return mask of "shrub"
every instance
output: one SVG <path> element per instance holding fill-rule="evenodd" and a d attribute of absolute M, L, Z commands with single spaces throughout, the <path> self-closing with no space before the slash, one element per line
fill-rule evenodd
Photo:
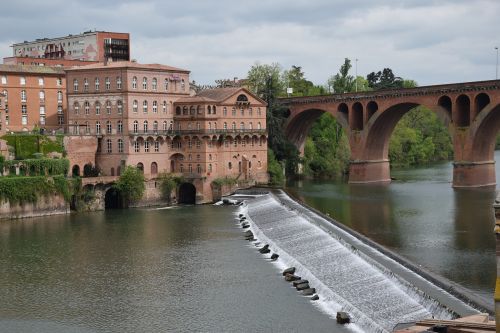
<path fill-rule="evenodd" d="M 127 203 L 131 201 L 136 201 L 140 199 L 143 195 L 145 190 L 144 177 L 143 173 L 135 167 L 131 166 L 127 166 L 119 178 L 115 186 L 116 189 L 120 191 L 121 194 Z"/>

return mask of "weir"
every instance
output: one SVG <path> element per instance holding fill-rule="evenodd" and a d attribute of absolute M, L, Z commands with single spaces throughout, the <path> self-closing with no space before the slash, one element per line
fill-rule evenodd
<path fill-rule="evenodd" d="M 275 195 L 271 194 L 262 195 L 246 201 L 246 205 L 241 208 L 241 213 L 246 213 L 255 237 L 263 244 L 269 244 L 272 251 L 280 255 L 278 262 L 282 266 L 296 266 L 298 275 L 305 279 L 309 280 L 320 296 L 319 306 L 333 317 L 337 311 L 346 311 L 353 317 L 354 325 L 363 332 L 391 332 L 398 323 L 413 322 L 427 318 L 446 319 L 479 313 L 475 309 L 373 248 L 311 211 L 306 209 L 292 200 L 285 193 L 281 192 Z"/>

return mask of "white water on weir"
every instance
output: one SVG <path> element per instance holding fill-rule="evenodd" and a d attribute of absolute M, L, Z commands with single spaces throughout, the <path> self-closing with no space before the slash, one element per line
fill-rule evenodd
<path fill-rule="evenodd" d="M 352 330 L 364 332 L 391 332 L 398 323 L 412 322 L 428 318 L 449 319 L 453 317 L 452 311 L 431 298 L 407 282 L 396 276 L 388 269 L 381 267 L 338 237 L 334 237 L 322 228 L 309 222 L 301 213 L 282 204 L 272 195 L 263 195 L 250 200 L 239 211 L 247 216 L 251 229 L 261 245 L 269 244 L 271 251 L 280 254 L 278 265 L 282 268 L 289 266 L 297 267 L 296 274 L 309 281 L 311 286 L 316 289 L 321 301 L 315 303 L 324 311 L 333 316 L 339 311 L 347 311 L 353 319 Z"/>

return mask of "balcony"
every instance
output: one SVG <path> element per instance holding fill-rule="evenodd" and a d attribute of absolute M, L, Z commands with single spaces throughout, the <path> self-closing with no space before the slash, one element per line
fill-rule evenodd
<path fill-rule="evenodd" d="M 129 134 L 131 136 L 144 136 L 148 135 L 155 136 L 159 136 L 163 135 L 167 136 L 197 135 L 195 134 L 206 135 L 234 134 L 260 134 L 258 135 L 266 134 L 266 129 L 216 129 L 199 129 L 201 130 L 193 129 L 190 130 L 171 130 L 145 131 L 141 130 L 135 131 L 130 131 Z"/>

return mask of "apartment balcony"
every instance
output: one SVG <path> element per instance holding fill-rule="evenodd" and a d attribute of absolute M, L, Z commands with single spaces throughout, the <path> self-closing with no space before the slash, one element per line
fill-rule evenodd
<path fill-rule="evenodd" d="M 136 131 L 130 131 L 129 136 L 171 136 L 194 135 L 221 135 L 228 134 L 226 135 L 249 134 L 254 134 L 259 135 L 266 134 L 266 129 L 198 129 L 192 129 L 190 130 L 163 130 L 153 131 L 155 130 L 147 131 L 140 130 Z"/>

